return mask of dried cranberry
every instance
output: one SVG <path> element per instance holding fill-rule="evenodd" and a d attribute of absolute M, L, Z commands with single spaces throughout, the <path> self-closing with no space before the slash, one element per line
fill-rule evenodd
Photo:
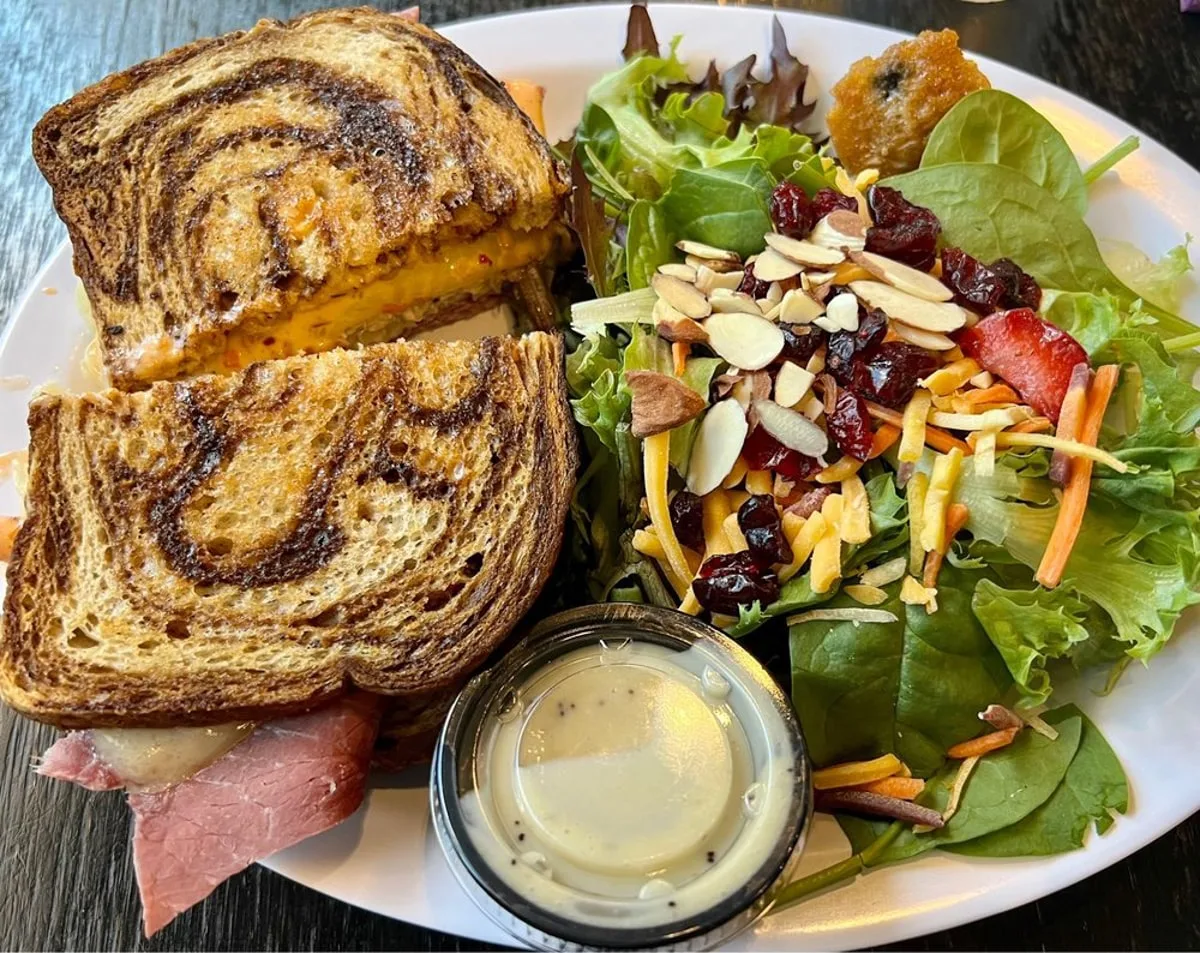
<path fill-rule="evenodd" d="M 677 537 L 682 544 L 698 552 L 703 552 L 705 544 L 701 498 L 695 494 L 685 489 L 678 491 L 671 500 L 669 509 L 671 522 Z"/>
<path fill-rule="evenodd" d="M 989 267 L 958 248 L 950 247 L 942 251 L 942 281 L 954 294 L 954 300 L 959 304 L 988 315 L 1001 308 L 1006 292 L 1005 282 Z"/>
<path fill-rule="evenodd" d="M 1040 287 L 1034 278 L 1025 272 L 1011 259 L 1003 258 L 991 263 L 990 268 L 1004 284 L 1006 294 L 1002 306 L 1007 309 L 1028 308 L 1036 311 L 1040 305 L 1042 294 Z"/>
<path fill-rule="evenodd" d="M 777 575 L 768 567 L 761 566 L 750 551 L 712 556 L 702 564 L 698 577 L 693 583 L 693 591 L 699 603 L 708 610 L 737 616 L 741 605 L 752 605 L 756 601 L 765 606 L 779 599 L 780 585 Z"/>
<path fill-rule="evenodd" d="M 872 447 L 874 434 L 870 424 L 867 408 L 863 399 L 846 387 L 839 386 L 832 410 L 826 416 L 826 427 L 829 434 L 842 452 L 860 461 L 868 459 Z"/>
<path fill-rule="evenodd" d="M 920 379 L 932 373 L 941 364 L 936 356 L 914 345 L 903 342 L 885 342 L 877 347 L 873 352 L 855 359 L 846 383 L 860 393 L 888 407 L 899 409 L 908 403 Z"/>
<path fill-rule="evenodd" d="M 888 317 L 883 311 L 876 309 L 867 311 L 860 306 L 859 327 L 855 334 L 855 349 L 857 353 L 869 352 L 882 343 L 888 329 Z"/>
<path fill-rule="evenodd" d="M 749 295 L 756 300 L 765 297 L 769 288 L 769 283 L 755 278 L 753 264 L 749 263 L 744 266 L 743 277 L 736 291 Z"/>
<path fill-rule="evenodd" d="M 826 354 L 826 369 L 841 383 L 848 383 L 852 363 L 856 353 L 854 332 L 840 331 L 831 335 L 829 339 Z"/>
<path fill-rule="evenodd" d="M 825 499 L 834 493 L 833 486 L 820 486 L 807 490 L 788 506 L 787 511 L 806 519 L 821 509 Z"/>
<path fill-rule="evenodd" d="M 751 495 L 738 510 L 738 524 L 746 540 L 750 552 L 761 562 L 768 565 L 775 563 L 790 563 L 793 555 L 791 547 L 784 534 L 781 519 L 772 495 Z"/>
<path fill-rule="evenodd" d="M 805 364 L 826 340 L 826 335 L 823 330 L 812 325 L 799 325 L 779 324 L 784 337 L 784 347 L 779 356 L 779 361 L 788 360 L 800 364 Z"/>
<path fill-rule="evenodd" d="M 941 231 L 940 222 L 932 211 L 908 202 L 899 191 L 885 186 L 873 186 L 868 192 L 868 200 L 875 225 L 867 230 L 865 250 L 888 257 L 927 272 L 936 260 L 937 241 Z"/>
<path fill-rule="evenodd" d="M 858 204 L 856 199 L 845 195 L 831 188 L 822 188 L 813 196 L 812 205 L 814 214 L 813 223 L 837 210 L 858 211 Z"/>
<path fill-rule="evenodd" d="M 810 479 L 823 469 L 821 464 L 813 458 L 806 456 L 783 445 L 776 440 L 760 426 L 752 430 L 743 444 L 742 453 L 749 467 L 755 470 L 769 470 L 777 473 L 787 479 L 795 481 Z"/>
<path fill-rule="evenodd" d="M 802 188 L 792 183 L 785 181 L 776 186 L 770 199 L 769 214 L 774 227 L 783 234 L 795 238 L 803 238 L 811 231 L 819 216 L 814 213 L 811 200 Z"/>

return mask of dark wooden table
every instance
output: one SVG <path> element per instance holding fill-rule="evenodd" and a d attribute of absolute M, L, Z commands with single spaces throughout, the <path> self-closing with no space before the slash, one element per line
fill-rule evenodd
<path fill-rule="evenodd" d="M 33 778 L 29 759 L 47 746 L 54 732 L 0 712 L 0 950 L 479 949 L 479 945 L 359 911 L 255 867 L 225 884 L 205 903 L 182 916 L 151 941 L 142 939 L 129 850 L 129 816 L 118 794 L 99 795 Z M 902 28 L 955 27 L 968 47 L 1043 77 L 1094 101 L 1159 139 L 1193 165 L 1200 166 L 1200 16 L 1180 16 L 1177 0 L 1012 0 L 983 6 L 954 0 L 800 0 L 790 5 Z M 22 290 L 64 235 L 29 153 L 29 131 L 46 108 L 112 71 L 193 39 L 251 25 L 260 16 L 286 17 L 327 4 L 319 0 L 7 0 L 0 9 L 0 108 L 4 131 L 0 143 L 0 313 L 6 321 Z M 1199 816 L 1117 866 L 1032 905 L 961 928 L 899 945 L 896 949 L 1200 949 L 1200 820 Z M 536 0 L 427 0 L 423 18 L 432 24 L 542 3 Z"/>

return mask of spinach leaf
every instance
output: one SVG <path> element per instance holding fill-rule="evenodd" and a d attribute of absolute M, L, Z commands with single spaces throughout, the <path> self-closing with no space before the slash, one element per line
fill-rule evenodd
<path fill-rule="evenodd" d="M 1059 737 L 1053 741 L 1031 730 L 1021 732 L 1012 744 L 981 759 L 975 767 L 962 793 L 957 811 L 942 829 L 916 834 L 911 828 L 904 828 L 882 854 L 878 862 L 889 863 L 915 856 L 935 848 L 964 843 L 1003 830 L 1024 819 L 1052 797 L 1065 777 L 1080 745 L 1082 726 L 1081 718 L 1076 715 L 1065 719 L 1058 725 Z M 961 762 L 947 763 L 929 783 L 919 799 L 921 803 L 940 812 L 945 810 Z M 869 822 L 847 817 L 841 824 L 857 853 L 888 827 L 889 822 Z"/>
<path fill-rule="evenodd" d="M 678 168 L 672 177 L 669 189 L 660 201 L 675 236 L 701 242 L 748 256 L 761 249 L 764 234 L 771 230 L 768 202 L 775 183 L 761 158 L 748 157 L 701 169 Z"/>
<path fill-rule="evenodd" d="M 1048 800 L 1016 824 L 964 843 L 948 847 L 955 852 L 973 856 L 1005 857 L 1042 856 L 1066 852 L 1082 847 L 1088 829 L 1094 824 L 1099 835 L 1105 833 L 1114 822 L 1112 811 L 1124 814 L 1129 804 L 1128 784 L 1121 764 L 1098 728 L 1072 704 L 1046 714 L 1044 718 L 1051 725 L 1060 726 L 1076 718 L 1081 722 L 1082 732 L 1078 749 L 1062 781 Z"/>
<path fill-rule="evenodd" d="M 626 250 L 626 270 L 630 289 L 635 290 L 648 287 L 651 279 L 659 266 L 673 260 L 675 251 L 666 218 L 658 204 L 640 198 L 631 207 L 628 220 Z"/>
<path fill-rule="evenodd" d="M 957 163 L 991 163 L 1007 167 L 1023 174 L 1082 216 L 1087 207 L 1086 185 L 1079 165 L 1065 139 L 1051 123 L 1031 106 L 1011 94 L 995 89 L 983 89 L 964 97 L 940 120 L 930 136 L 921 160 L 921 168 Z"/>
<path fill-rule="evenodd" d="M 977 713 L 1002 696 L 1011 682 L 1004 663 L 970 610 L 971 591 L 980 576 L 945 566 L 938 583 L 939 611 L 929 616 L 922 607 L 908 606 L 898 600 L 899 582 L 888 587 L 889 598 L 880 608 L 896 615 L 895 623 L 809 622 L 790 627 L 793 701 L 805 732 L 811 757 L 818 766 L 893 752 L 919 776 L 928 776 L 941 766 L 946 748 L 980 732 Z M 831 602 L 836 606 L 856 605 L 841 594 Z"/>
<path fill-rule="evenodd" d="M 958 246 L 979 259 L 989 261 L 1006 256 L 1014 260 L 1045 288 L 1101 294 L 1107 290 L 1129 309 L 1141 296 L 1120 282 L 1103 260 L 1095 238 L 1079 214 L 1021 173 L 1001 165 L 965 161 L 930 167 L 887 179 L 884 184 L 900 190 L 909 201 L 932 209 L 939 217 L 947 243 Z M 1184 320 L 1163 310 L 1149 307 L 1164 335 L 1188 333 L 1194 327 Z"/>

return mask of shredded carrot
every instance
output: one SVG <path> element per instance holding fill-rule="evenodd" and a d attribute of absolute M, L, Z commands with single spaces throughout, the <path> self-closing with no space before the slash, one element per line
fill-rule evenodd
<path fill-rule="evenodd" d="M 1089 493 L 1093 461 L 1080 457 L 1073 460 L 1052 534 L 1036 574 L 1037 581 L 1048 588 L 1054 588 L 1059 584 L 1082 525 Z M 1096 446 L 1104 415 L 1119 377 L 1119 365 L 1111 364 L 1098 369 L 1088 393 L 1086 406 L 1079 432 L 1079 443 Z"/>
<path fill-rule="evenodd" d="M 868 460 L 879 457 L 894 445 L 900 436 L 901 429 L 891 424 L 883 423 L 874 435 L 871 448 L 868 455 Z"/>
<path fill-rule="evenodd" d="M 925 588 L 930 589 L 936 586 L 939 573 L 950 545 L 955 536 L 965 527 L 969 517 L 969 511 L 967 505 L 955 503 L 948 506 L 945 525 L 944 547 L 932 551 L 927 554 L 925 562 L 922 583 Z"/>
<path fill-rule="evenodd" d="M 1015 738 L 1020 729 L 1016 727 L 990 733 L 953 746 L 946 751 L 947 757 L 954 759 L 965 759 L 981 756 L 1009 745 Z"/>
<path fill-rule="evenodd" d="M 936 427 L 927 425 L 925 429 L 925 441 L 928 446 L 945 453 L 956 446 L 965 454 L 969 456 L 973 451 L 969 444 Z M 899 428 L 903 428 L 903 418 L 902 414 L 870 401 L 866 401 L 869 415 L 875 419 Z"/>
<path fill-rule="evenodd" d="M 840 763 L 813 772 L 813 787 L 818 790 L 825 790 L 860 785 L 889 777 L 897 773 L 903 765 L 894 754 L 886 754 L 880 757 L 867 761 Z"/>
<path fill-rule="evenodd" d="M 863 464 L 851 456 L 844 456 L 835 463 L 830 465 L 818 473 L 815 478 L 816 482 L 820 484 L 838 483 L 856 474 Z"/>
<path fill-rule="evenodd" d="M 1020 398 L 1008 384 L 996 384 L 988 388 L 962 391 L 958 396 L 970 406 L 986 403 L 1020 403 Z"/>
<path fill-rule="evenodd" d="M 913 800 L 924 790 L 925 782 L 920 779 L 908 777 L 893 776 L 864 784 L 855 786 L 855 789 L 903 800 Z"/>
<path fill-rule="evenodd" d="M 685 341 L 672 342 L 671 348 L 673 360 L 673 365 L 674 375 L 681 378 L 686 368 L 686 363 L 687 359 L 690 354 L 690 344 Z"/>
<path fill-rule="evenodd" d="M 1019 433 L 1036 433 L 1047 432 L 1053 429 L 1052 421 L 1045 417 L 1035 417 L 1022 421 L 1008 428 L 1010 432 Z"/>

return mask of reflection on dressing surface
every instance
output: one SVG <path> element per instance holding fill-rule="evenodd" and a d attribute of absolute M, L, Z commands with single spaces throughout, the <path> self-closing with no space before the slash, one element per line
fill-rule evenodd
<path fill-rule="evenodd" d="M 714 667 L 714 659 L 697 647 L 680 653 L 648 642 L 623 641 L 614 647 L 600 643 L 566 654 L 535 673 L 483 731 L 475 771 L 476 788 L 462 798 L 472 842 L 499 877 L 522 896 L 550 912 L 575 921 L 616 928 L 648 927 L 684 920 L 711 909 L 747 883 L 767 861 L 783 835 L 793 804 L 795 753 L 783 722 L 775 711 L 764 711 Z"/>

